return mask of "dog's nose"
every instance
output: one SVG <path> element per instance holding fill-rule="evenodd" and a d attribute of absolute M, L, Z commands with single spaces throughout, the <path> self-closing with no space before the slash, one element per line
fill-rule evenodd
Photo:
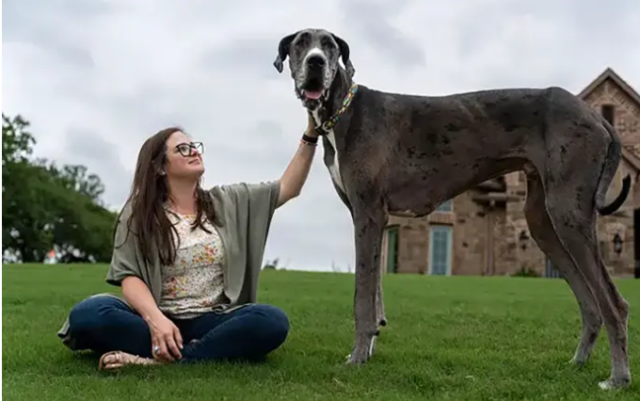
<path fill-rule="evenodd" d="M 322 57 L 318 55 L 311 55 L 307 60 L 307 65 L 311 68 L 315 69 L 323 67 L 325 64 L 325 59 Z"/>

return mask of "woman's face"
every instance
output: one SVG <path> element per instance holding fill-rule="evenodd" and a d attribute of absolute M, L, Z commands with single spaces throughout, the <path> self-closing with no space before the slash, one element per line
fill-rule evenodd
<path fill-rule="evenodd" d="M 199 179 L 204 172 L 204 166 L 202 158 L 203 146 L 200 142 L 192 142 L 191 138 L 182 132 L 178 131 L 170 136 L 166 143 L 166 162 L 165 171 L 168 178 L 177 178 L 181 179 L 190 178 Z"/>

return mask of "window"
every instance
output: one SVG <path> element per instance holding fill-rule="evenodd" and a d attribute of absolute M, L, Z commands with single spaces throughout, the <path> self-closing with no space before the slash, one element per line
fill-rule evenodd
<path fill-rule="evenodd" d="M 614 106 L 609 104 L 606 104 L 601 106 L 601 113 L 604 118 L 613 126 L 614 126 L 614 122 L 615 112 Z"/>
<path fill-rule="evenodd" d="M 386 267 L 388 273 L 397 273 L 398 269 L 398 226 L 391 226 L 386 229 L 387 237 Z"/>
<path fill-rule="evenodd" d="M 560 278 L 562 277 L 560 273 L 555 267 L 549 258 L 546 258 L 545 268 L 545 272 L 544 276 L 548 278 Z"/>
<path fill-rule="evenodd" d="M 453 207 L 452 200 L 450 199 L 440 204 L 436 209 L 436 211 L 441 212 L 451 212 Z"/>
<path fill-rule="evenodd" d="M 451 275 L 452 253 L 452 226 L 438 225 L 433 225 L 430 227 L 429 242 L 429 274 L 436 275 Z"/>

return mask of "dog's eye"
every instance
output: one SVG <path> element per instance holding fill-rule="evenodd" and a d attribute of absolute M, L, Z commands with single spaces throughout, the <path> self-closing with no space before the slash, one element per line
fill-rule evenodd
<path fill-rule="evenodd" d="M 321 40 L 321 44 L 323 48 L 327 49 L 331 49 L 334 47 L 334 43 L 333 42 L 330 38 L 324 37 Z"/>

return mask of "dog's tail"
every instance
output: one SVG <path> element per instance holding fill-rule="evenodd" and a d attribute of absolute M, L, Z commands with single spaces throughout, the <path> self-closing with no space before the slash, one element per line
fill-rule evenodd
<path fill-rule="evenodd" d="M 596 208 L 600 215 L 610 215 L 619 209 L 625 201 L 630 191 L 631 183 L 631 177 L 629 174 L 624 177 L 622 184 L 622 188 L 616 199 L 608 205 L 605 205 L 606 194 L 609 186 L 616 172 L 621 159 L 622 148 L 620 140 L 614 129 L 608 121 L 602 118 L 602 124 L 609 134 L 611 139 L 598 184 L 595 200 Z"/>

